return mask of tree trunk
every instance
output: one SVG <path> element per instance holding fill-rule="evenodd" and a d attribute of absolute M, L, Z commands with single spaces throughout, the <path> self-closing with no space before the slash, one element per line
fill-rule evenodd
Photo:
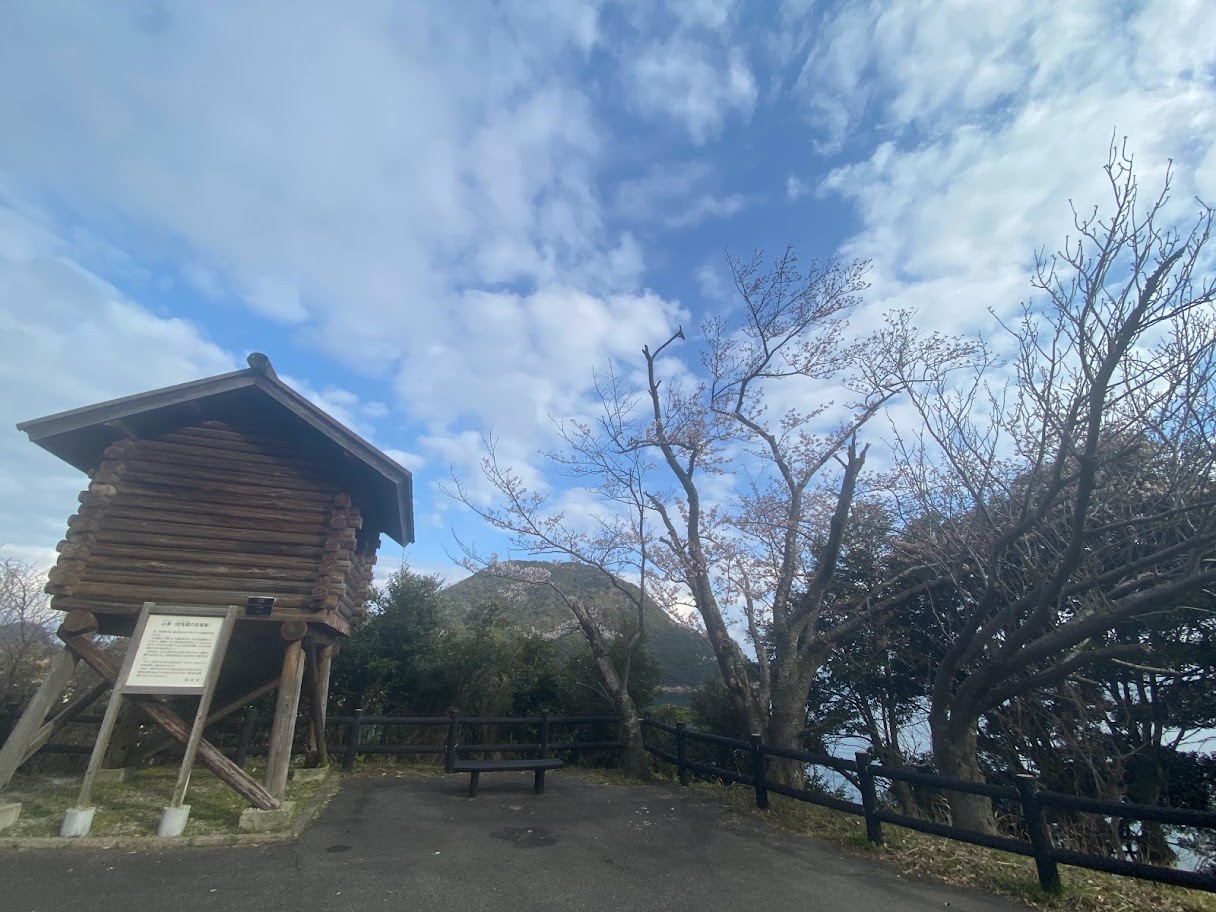
<path fill-rule="evenodd" d="M 1136 755 L 1128 765 L 1126 776 L 1128 783 L 1128 799 L 1133 802 L 1156 806 L 1160 804 L 1162 788 L 1165 780 L 1165 772 L 1157 750 L 1151 746 L 1144 752 Z M 1137 860 L 1142 862 L 1168 865 L 1176 861 L 1176 854 L 1169 844 L 1164 828 L 1160 823 L 1142 821 Z"/>
<path fill-rule="evenodd" d="M 626 775 L 635 778 L 648 778 L 649 766 L 642 740 L 640 714 L 634 701 L 628 690 L 629 663 L 627 659 L 623 669 L 618 670 L 610 654 L 605 636 L 594 615 L 580 599 L 561 594 L 574 614 L 586 638 L 602 682 L 612 702 L 620 725 L 621 737 L 625 744 L 624 753 L 624 770 Z"/>
<path fill-rule="evenodd" d="M 635 710 L 631 719 L 627 721 L 623 717 L 621 724 L 622 738 L 624 742 L 623 763 L 623 772 L 626 777 L 638 779 L 650 779 L 650 766 L 644 746 L 640 721 L 637 716 Z"/>
<path fill-rule="evenodd" d="M 983 782 L 984 778 L 978 764 L 977 751 L 978 717 L 960 718 L 952 713 L 948 718 L 943 714 L 931 713 L 930 722 L 934 762 L 940 774 L 974 782 Z M 953 826 L 985 834 L 996 834 L 996 828 L 991 800 L 984 796 L 946 790 Z"/>
<path fill-rule="evenodd" d="M 925 816 L 912 788 L 909 783 L 899 780 L 892 780 L 888 788 L 891 796 L 895 801 L 904 815 L 921 818 Z M 906 762 L 901 751 L 893 745 L 876 740 L 872 745 L 875 756 L 882 765 L 897 768 L 905 768 Z"/>
<path fill-rule="evenodd" d="M 810 684 L 810 676 L 805 669 L 797 669 L 791 673 L 789 669 L 778 666 L 772 689 L 770 714 L 764 741 L 770 745 L 797 750 L 804 749 L 804 734 L 807 724 L 806 702 Z M 806 765 L 799 761 L 770 757 L 768 761 L 767 774 L 772 781 L 795 788 L 806 788 Z"/>

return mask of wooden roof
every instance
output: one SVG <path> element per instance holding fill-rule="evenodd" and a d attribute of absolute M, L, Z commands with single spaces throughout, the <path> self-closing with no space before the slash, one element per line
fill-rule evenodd
<path fill-rule="evenodd" d="M 30 440 L 82 471 L 90 472 L 101 463 L 106 446 L 126 437 L 151 437 L 209 419 L 263 429 L 304 450 L 363 504 L 364 525 L 378 533 L 383 532 L 404 546 L 414 540 L 411 473 L 279 380 L 266 356 L 255 353 L 249 357 L 250 368 L 75 409 L 17 424 Z"/>

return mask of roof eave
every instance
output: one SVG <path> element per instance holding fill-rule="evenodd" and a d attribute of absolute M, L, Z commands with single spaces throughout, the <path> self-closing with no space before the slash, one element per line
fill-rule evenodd
<path fill-rule="evenodd" d="M 223 393 L 254 385 L 259 375 L 247 369 L 176 385 L 150 393 L 144 393 L 74 409 L 18 423 L 17 430 L 24 432 L 34 442 L 82 428 L 128 417 L 138 413 L 185 403 L 197 398 L 198 389 L 206 389 L 208 395 Z"/>
<path fill-rule="evenodd" d="M 252 387 L 256 387 L 313 429 L 356 458 L 391 485 L 395 493 L 396 519 L 389 534 L 404 545 L 414 542 L 414 529 L 412 503 L 412 476 L 409 471 L 280 380 L 272 371 L 252 367 L 158 390 L 82 407 L 19 423 L 17 429 L 27 434 L 31 441 L 54 453 L 53 439 L 61 435 L 113 422 L 142 413 L 184 404 L 198 399 Z"/>

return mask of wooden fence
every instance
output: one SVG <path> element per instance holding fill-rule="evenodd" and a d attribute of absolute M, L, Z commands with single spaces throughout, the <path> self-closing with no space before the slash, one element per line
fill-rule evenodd
<path fill-rule="evenodd" d="M 341 734 L 341 741 L 326 744 L 330 755 L 343 757 L 343 769 L 350 771 L 357 755 L 398 754 L 445 754 L 445 743 L 394 742 L 388 735 L 392 729 L 436 729 L 445 737 L 454 719 L 461 726 L 477 726 L 486 729 L 508 729 L 512 735 L 490 744 L 461 744 L 461 753 L 468 754 L 509 753 L 541 756 L 544 751 L 572 754 L 621 750 L 624 744 L 618 739 L 552 741 L 553 729 L 566 733 L 573 728 L 606 729 L 615 730 L 619 720 L 614 716 L 553 716 L 546 712 L 534 717 L 498 717 L 462 716 L 454 711 L 442 717 L 407 717 L 368 715 L 357 709 L 352 716 L 337 716 L 326 719 L 326 727 Z M 244 715 L 228 717 L 209 731 L 221 730 L 236 742 L 226 751 L 237 765 L 244 766 L 248 757 L 264 755 L 267 748 L 257 743 L 259 714 L 251 708 Z M 92 739 L 86 744 L 49 743 L 40 747 L 43 754 L 88 754 L 92 751 Z M 80 715 L 71 724 L 97 725 L 102 719 L 99 715 Z M 535 734 L 537 741 L 521 741 L 512 737 L 521 732 L 526 735 Z M 293 745 L 293 754 L 306 753 L 303 743 Z M 164 752 L 171 755 L 175 752 L 170 744 Z"/>
<path fill-rule="evenodd" d="M 858 752 L 853 760 L 766 745 L 758 734 L 746 741 L 691 730 L 683 722 L 672 725 L 649 718 L 643 720 L 643 733 L 660 732 L 671 736 L 673 749 L 666 749 L 647 736 L 646 751 L 676 767 L 680 784 L 687 785 L 691 772 L 749 786 L 754 790 L 756 807 L 767 808 L 770 792 L 864 818 L 868 840 L 881 844 L 883 822 L 959 841 L 1034 858 L 1041 887 L 1052 893 L 1061 889 L 1058 867 L 1060 863 L 1146 880 L 1216 892 L 1216 876 L 1081 852 L 1056 846 L 1043 811 L 1048 808 L 1169 825 L 1216 829 L 1216 813 L 1093 799 L 1041 790 L 1032 776 L 1017 775 L 1016 787 L 979 783 L 919 771 L 888 767 L 874 763 L 868 753 Z M 976 794 L 1018 805 L 1028 839 L 969 831 L 941 822 L 905 815 L 879 805 L 876 781 L 881 779 L 949 791 Z M 765 775 L 769 756 L 829 768 L 857 782 L 861 803 L 772 781 Z M 738 753 L 741 762 L 732 769 L 688 758 L 689 743 L 708 745 Z"/>
<path fill-rule="evenodd" d="M 1216 893 L 1216 875 L 1081 852 L 1055 845 L 1044 809 L 1103 815 L 1110 818 L 1216 830 L 1216 812 L 1101 800 L 1042 790 L 1032 776 L 1016 775 L 1012 786 L 973 782 L 915 770 L 877 765 L 866 752 L 858 752 L 853 760 L 764 744 L 759 734 L 743 740 L 696 731 L 682 723 L 668 724 L 646 717 L 642 724 L 644 734 L 657 732 L 671 736 L 671 750 L 646 737 L 647 752 L 675 766 L 680 783 L 686 786 L 692 773 L 752 787 L 757 807 L 767 809 L 769 792 L 864 818 L 868 840 L 881 844 L 883 822 L 955 840 L 1034 858 L 1042 889 L 1054 892 L 1060 890 L 1059 863 Z M 510 737 L 490 743 L 460 744 L 461 753 L 543 755 L 621 750 L 624 744 L 618 739 L 553 741 L 553 730 L 616 728 L 618 722 L 615 716 L 480 717 L 476 716 L 403 717 L 368 715 L 357 709 L 352 716 L 328 718 L 325 726 L 341 734 L 341 740 L 326 746 L 331 755 L 343 757 L 343 769 L 351 770 L 358 755 L 443 755 L 447 747 L 446 735 L 452 725 L 510 731 Z M 1027 839 L 969 831 L 946 823 L 906 815 L 879 804 L 877 780 L 901 781 L 911 785 L 985 796 L 1018 807 Z M 770 756 L 827 768 L 855 781 L 861 796 L 860 803 L 770 780 L 766 773 Z M 258 751 L 250 749 L 258 721 L 253 711 L 227 722 L 237 737 L 234 754 L 238 765 Z M 688 757 L 689 743 L 713 746 L 739 759 L 734 770 Z M 389 730 L 430 729 L 444 734 L 437 743 L 393 742 Z M 87 752 L 88 748 L 75 745 L 46 745 L 42 751 L 65 753 Z M 510 739 L 535 733 L 536 741 Z"/>
<path fill-rule="evenodd" d="M 446 740 L 440 743 L 392 743 L 385 736 L 389 729 L 433 728 L 447 733 L 451 725 L 480 727 L 536 735 L 537 741 L 500 740 L 493 743 L 460 743 L 461 754 L 492 754 L 509 753 L 541 756 L 547 752 L 575 754 L 599 751 L 619 751 L 624 747 L 620 739 L 552 741 L 552 729 L 567 730 L 573 727 L 614 727 L 619 723 L 615 716 L 551 716 L 547 711 L 535 717 L 462 716 L 455 712 L 443 717 L 403 717 L 367 715 L 357 709 L 351 717 L 329 717 L 327 724 L 345 733 L 341 743 L 326 745 L 331 755 L 343 757 L 343 770 L 352 770 L 357 755 L 412 754 L 445 754 Z M 379 736 L 369 742 L 364 736 L 371 729 Z"/>

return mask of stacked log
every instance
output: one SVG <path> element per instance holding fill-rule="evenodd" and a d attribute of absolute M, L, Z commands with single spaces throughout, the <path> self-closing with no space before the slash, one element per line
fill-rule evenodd
<path fill-rule="evenodd" d="M 56 565 L 49 570 L 46 591 L 53 596 L 69 594 L 81 580 L 93 554 L 94 548 L 97 542 L 98 518 L 103 510 L 108 507 L 117 492 L 117 487 L 98 478 L 103 472 L 106 478 L 113 478 L 119 464 L 113 460 L 106 460 L 94 475 L 88 487 L 78 497 L 81 506 L 78 512 L 69 517 L 66 537 L 55 546 L 59 555 Z"/>
<path fill-rule="evenodd" d="M 271 436 L 208 421 L 151 439 L 125 440 L 108 447 L 59 548 L 60 558 L 49 579 L 52 607 L 62 610 L 82 608 L 109 613 L 136 614 L 144 601 L 197 605 L 243 604 L 250 595 L 275 596 L 272 619 L 285 620 L 301 617 L 320 622 L 334 611 L 348 623 L 360 616 L 370 574 L 367 549 L 357 546 L 362 512 L 311 460 Z"/>
<path fill-rule="evenodd" d="M 370 590 L 379 542 L 379 536 L 374 536 L 362 541 L 352 556 L 345 574 L 345 594 L 339 608 L 343 616 L 353 623 L 358 623 L 365 614 L 365 604 Z"/>
<path fill-rule="evenodd" d="M 326 610 L 335 611 L 347 624 L 356 623 L 363 612 L 364 593 L 362 599 L 356 596 L 357 582 L 364 561 L 359 542 L 359 530 L 364 526 L 360 507 L 352 503 L 348 495 L 343 493 L 335 497 L 329 523 L 329 534 L 325 543 L 326 555 L 323 566 L 322 578 L 318 593 L 324 596 Z"/>

